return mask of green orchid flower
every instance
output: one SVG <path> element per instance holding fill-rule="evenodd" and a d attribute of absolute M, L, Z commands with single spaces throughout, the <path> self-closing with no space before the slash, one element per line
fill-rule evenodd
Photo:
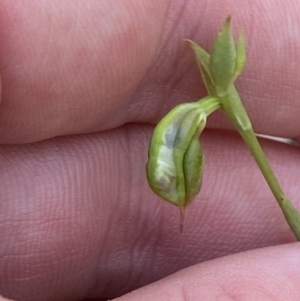
<path fill-rule="evenodd" d="M 149 160 L 147 167 L 148 180 L 150 185 L 154 192 L 166 200 L 180 207 L 185 207 L 200 190 L 203 166 L 203 156 L 201 147 L 199 141 L 199 137 L 206 123 L 206 115 L 196 103 L 187 103 L 175 107 L 169 114 L 164 117 L 155 129 L 149 150 Z"/>
<path fill-rule="evenodd" d="M 269 164 L 253 130 L 252 125 L 238 92 L 234 85 L 236 79 L 241 73 L 246 63 L 246 51 L 244 35 L 240 32 L 237 42 L 235 42 L 230 27 L 231 19 L 230 15 L 225 21 L 216 39 L 211 55 L 193 41 L 188 40 L 195 54 L 200 72 L 209 96 L 193 103 L 184 103 L 174 108 L 159 122 L 154 131 L 149 150 L 149 159 L 147 165 L 147 176 L 149 184 L 153 191 L 167 201 L 181 208 L 185 208 L 193 200 L 200 190 L 203 171 L 203 154 L 199 138 L 206 124 L 207 117 L 217 109 L 221 109 L 232 123 L 243 139 L 257 163 L 282 211 L 290 227 L 299 241 L 300 239 L 300 214 L 284 194 Z"/>

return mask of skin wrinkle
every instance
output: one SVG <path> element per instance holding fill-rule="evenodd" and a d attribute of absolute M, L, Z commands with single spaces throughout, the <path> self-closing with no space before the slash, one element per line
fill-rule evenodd
<path fill-rule="evenodd" d="M 180 74 L 174 78 L 173 74 L 177 72 L 174 72 L 164 77 L 163 80 L 157 80 L 156 76 L 152 77 L 148 75 L 145 79 L 137 90 L 138 96 L 133 99 L 134 104 L 140 98 L 140 94 L 145 94 L 144 90 L 148 87 L 150 83 L 154 80 L 155 84 L 155 88 L 150 88 L 155 91 L 161 90 L 160 95 L 156 99 L 162 98 L 164 101 L 157 105 L 155 110 L 151 116 L 150 121 L 157 120 L 157 116 L 161 116 L 161 112 L 166 112 L 166 107 L 174 106 L 174 104 L 170 104 L 170 101 L 175 104 L 184 101 L 184 99 L 188 99 L 189 95 L 195 90 L 191 85 L 191 83 L 196 83 L 195 78 L 189 78 L 189 81 L 186 80 L 186 70 L 189 70 L 189 66 L 195 66 L 195 62 L 191 61 L 186 64 L 185 60 L 182 60 L 182 54 L 186 54 L 187 47 L 181 47 L 183 46 L 187 46 L 183 39 L 181 31 L 174 31 L 178 27 L 185 27 L 181 24 L 184 16 L 190 12 L 185 12 L 188 1 L 181 2 L 181 6 L 177 7 L 176 1 L 170 1 L 170 5 L 168 8 L 168 13 L 167 17 L 169 21 L 167 25 L 164 29 L 165 34 L 162 38 L 162 42 L 159 48 L 160 54 L 153 63 L 153 65 L 148 73 L 154 75 L 157 71 L 163 74 L 170 69 L 170 65 L 176 62 L 176 65 L 172 68 L 175 70 L 180 70 Z M 148 106 L 143 105 L 143 107 L 138 110 L 137 118 L 133 117 L 133 121 L 141 121 L 141 115 L 143 119 L 149 120 L 149 113 Z M 176 39 L 178 45 L 171 47 L 167 47 L 169 42 Z M 184 90 L 175 88 L 181 83 L 187 87 Z M 163 73 L 159 70 L 163 67 Z M 149 96 L 146 102 L 147 104 L 149 101 Z M 180 58 L 177 63 L 177 57 Z M 186 90 L 192 90 L 187 93 Z M 171 100 L 166 102 L 165 99 Z M 177 101 L 173 99 L 179 99 Z"/>
<path fill-rule="evenodd" d="M 157 43 L 157 47 L 152 56 L 151 61 L 148 66 L 143 75 L 139 80 L 139 82 L 136 86 L 136 91 L 138 91 L 147 77 L 148 73 L 153 69 L 154 62 L 158 59 L 157 58 L 160 54 L 161 43 L 164 39 L 163 36 L 168 32 L 168 28 L 166 24 L 169 19 L 168 15 L 171 10 L 170 7 L 172 7 L 172 0 L 164 1 L 165 6 L 161 5 L 163 1 L 158 2 L 161 6 L 156 10 L 163 14 L 161 17 L 161 26 L 160 30 L 157 35 L 157 41 L 160 41 L 160 43 Z M 147 101 L 146 102 L 142 101 L 131 101 L 127 110 L 129 119 L 133 122 L 138 119 L 138 116 L 141 116 L 142 112 L 149 112 L 149 110 L 152 110 L 152 104 Z M 143 98 L 148 99 L 148 93 L 143 92 L 144 96 Z M 150 92 L 152 87 L 148 87 Z M 131 97 L 132 100 L 132 94 Z"/>

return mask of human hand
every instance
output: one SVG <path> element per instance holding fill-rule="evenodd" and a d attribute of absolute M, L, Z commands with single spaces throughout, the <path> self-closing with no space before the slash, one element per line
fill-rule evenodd
<path fill-rule="evenodd" d="M 0 293 L 16 300 L 78 300 L 86 298 L 113 298 L 166 276 L 171 276 L 118 300 L 185 300 L 247 297 L 253 300 L 299 300 L 299 244 L 281 245 L 295 240 L 247 149 L 221 114 L 211 116 L 202 138 L 206 162 L 202 191 L 188 210 L 184 234 L 179 233 L 179 210 L 154 196 L 147 184 L 145 173 L 148 147 L 153 126 L 168 110 L 180 102 L 196 100 L 206 94 L 193 55 L 183 39 L 190 38 L 209 48 L 225 16 L 232 12 L 233 22 L 245 28 L 248 50 L 248 62 L 237 86 L 257 132 L 278 136 L 298 138 L 299 134 L 299 102 L 297 92 L 300 83 L 299 68 L 300 56 L 293 29 L 300 27 L 293 1 L 271 3 L 282 10 L 272 9 L 266 12 L 260 1 L 225 2 L 135 1 L 110 2 L 104 1 L 15 1 L 1 0 L 0 5 L 0 71 L 2 78 L 2 102 L 0 107 L 1 177 L 0 229 L 1 233 L 0 256 Z M 298 148 L 264 140 L 263 146 L 284 190 L 296 206 L 299 202 L 299 153 Z M 232 253 L 236 254 L 214 260 L 208 260 Z M 252 249 L 278 245 L 270 248 Z"/>

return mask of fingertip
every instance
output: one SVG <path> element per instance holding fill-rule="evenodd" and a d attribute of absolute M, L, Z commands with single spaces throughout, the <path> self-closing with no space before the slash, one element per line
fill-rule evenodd
<path fill-rule="evenodd" d="M 300 269 L 300 245 L 297 243 L 249 251 L 232 255 L 202 263 L 180 271 L 166 278 L 116 299 L 114 301 L 135 301 L 140 300 L 147 301 L 158 300 L 162 301 L 166 300 L 181 301 L 206 300 L 286 300 L 294 301 L 299 300 L 300 292 L 299 282 L 300 278 L 299 267 Z"/>
<path fill-rule="evenodd" d="M 3 298 L 5 297 L 0 296 L 0 301 L 12 301 L 14 300 Z M 20 301 L 21 301 L 21 300 L 20 299 Z"/>

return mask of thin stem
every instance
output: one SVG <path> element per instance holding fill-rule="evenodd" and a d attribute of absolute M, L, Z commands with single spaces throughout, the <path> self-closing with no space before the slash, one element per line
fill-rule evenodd
<path fill-rule="evenodd" d="M 209 115 L 216 110 L 221 108 L 221 102 L 220 98 L 213 96 L 206 96 L 197 102 L 201 107 L 204 111 L 207 117 Z"/>
<path fill-rule="evenodd" d="M 275 176 L 259 143 L 252 129 L 250 129 L 246 131 L 240 131 L 240 133 L 251 152 L 260 169 L 266 180 L 279 205 L 281 206 L 283 192 L 280 186 L 278 181 Z"/>
<path fill-rule="evenodd" d="M 239 131 L 241 135 L 251 152 L 254 158 L 267 182 L 283 213 L 291 229 L 299 242 L 300 239 L 300 214 L 292 204 L 287 198 L 282 190 L 276 177 L 268 162 L 266 157 L 256 137 L 252 128 L 245 131 Z"/>
<path fill-rule="evenodd" d="M 222 102 L 222 108 L 228 117 L 242 137 L 251 152 L 263 175 L 266 180 L 290 227 L 299 242 L 300 240 L 300 214 L 287 198 L 282 190 L 276 177 L 268 162 L 266 157 L 258 141 L 252 128 L 251 122 L 240 98 L 235 88 L 232 86 L 229 94 L 222 96 L 221 100 Z"/>

